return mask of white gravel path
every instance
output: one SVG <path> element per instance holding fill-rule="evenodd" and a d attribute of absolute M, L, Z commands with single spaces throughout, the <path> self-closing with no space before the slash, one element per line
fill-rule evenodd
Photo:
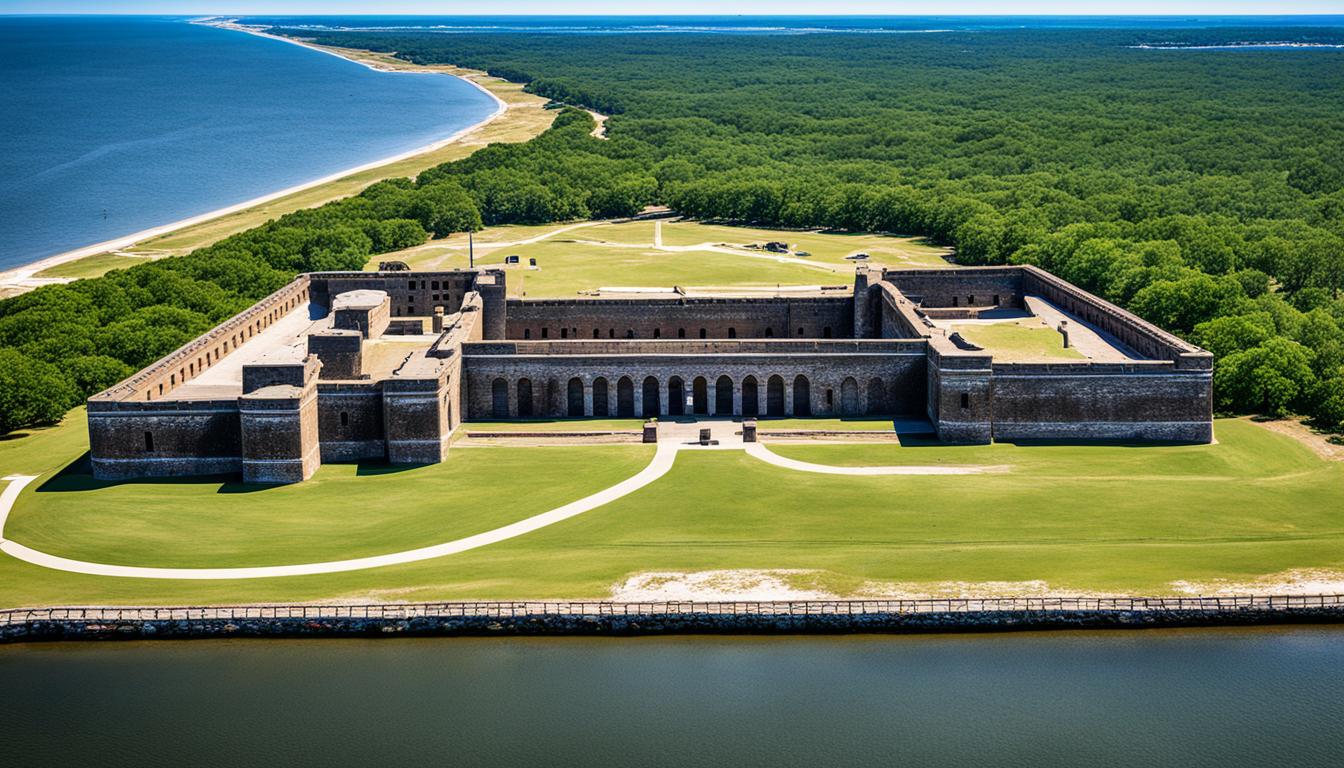
<path fill-rule="evenodd" d="M 997 467 L 896 466 L 880 467 L 846 467 L 815 464 L 786 458 L 773 453 L 760 443 L 743 444 L 732 422 L 716 421 L 703 424 L 711 428 L 720 445 L 703 447 L 686 440 L 701 424 L 665 424 L 654 457 L 644 469 L 632 477 L 584 498 L 520 521 L 475 535 L 435 545 L 388 554 L 343 560 L 291 565 L 217 568 L 164 568 L 115 565 L 75 560 L 46 553 L 3 538 L 4 524 L 22 489 L 37 478 L 33 476 L 12 475 L 2 479 L 9 481 L 0 497 L 0 551 L 22 561 L 52 569 L 88 575 L 155 579 L 220 580 L 266 578 L 334 573 L 410 563 L 456 554 L 523 535 L 602 506 L 644 487 L 664 476 L 673 466 L 677 452 L 681 450 L 730 450 L 744 448 L 749 455 L 770 464 L 792 470 L 817 473 L 861 476 L 884 475 L 958 475 L 1002 470 Z"/>

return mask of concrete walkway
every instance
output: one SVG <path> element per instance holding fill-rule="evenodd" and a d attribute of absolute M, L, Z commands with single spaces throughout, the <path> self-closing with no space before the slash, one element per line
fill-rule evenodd
<path fill-rule="evenodd" d="M 806 472 L 826 474 L 860 476 L 901 475 L 956 475 L 979 474 L 996 471 L 1004 471 L 999 467 L 908 466 L 847 466 L 825 465 L 800 461 L 784 457 L 774 453 L 761 443 L 744 444 L 747 454 L 767 463 L 787 469 Z"/>
<path fill-rule="evenodd" d="M 573 517 L 616 500 L 658 480 L 671 469 L 680 450 L 745 450 L 749 456 L 786 469 L 815 473 L 860 476 L 889 475 L 953 475 L 1000 471 L 1001 467 L 898 466 L 848 467 L 814 464 L 781 457 L 759 443 L 743 444 L 739 423 L 723 420 L 660 423 L 659 445 L 651 462 L 636 475 L 601 491 L 552 510 L 483 533 L 435 545 L 389 554 L 344 560 L 292 565 L 220 568 L 163 568 L 115 565 L 75 560 L 45 553 L 3 538 L 4 526 L 9 513 L 22 490 L 37 477 L 13 475 L 2 479 L 10 481 L 0 496 L 0 550 L 14 558 L 51 569 L 88 575 L 154 579 L 219 580 L 283 577 L 343 572 L 410 563 L 456 554 L 520 536 Z M 717 445 L 701 446 L 697 440 L 701 427 L 709 429 Z"/>

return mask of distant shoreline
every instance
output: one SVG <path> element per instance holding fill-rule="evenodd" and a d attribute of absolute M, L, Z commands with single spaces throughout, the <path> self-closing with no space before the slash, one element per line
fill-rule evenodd
<path fill-rule="evenodd" d="M 211 19 L 190 22 L 198 24 L 236 31 L 285 42 L 346 60 L 384 73 L 433 74 L 455 77 L 475 87 L 495 101 L 496 110 L 485 118 L 433 143 L 369 162 L 228 206 L 136 232 L 67 251 L 0 272 L 0 288 L 31 288 L 27 281 L 38 281 L 42 284 L 70 281 L 62 278 L 36 278 L 37 274 L 53 267 L 100 254 L 130 247 L 147 240 L 270 202 L 363 172 L 438 150 L 496 120 L 508 110 L 508 105 L 495 94 L 471 79 L 436 71 L 419 72 L 382 68 L 331 50 L 300 41 L 269 34 L 249 27 Z"/>

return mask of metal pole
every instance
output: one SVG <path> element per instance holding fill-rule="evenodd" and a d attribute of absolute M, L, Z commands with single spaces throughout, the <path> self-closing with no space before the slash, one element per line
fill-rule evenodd
<path fill-rule="evenodd" d="M 474 242 L 473 233 L 469 231 L 468 233 L 469 239 L 469 267 L 474 269 Z"/>

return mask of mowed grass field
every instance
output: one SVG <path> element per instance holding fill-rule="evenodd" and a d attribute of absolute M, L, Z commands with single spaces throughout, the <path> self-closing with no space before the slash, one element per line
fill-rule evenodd
<path fill-rule="evenodd" d="M 757 289 L 784 286 L 844 285 L 851 282 L 855 263 L 843 257 L 855 252 L 870 252 L 874 264 L 931 268 L 946 267 L 946 251 L 916 239 L 881 235 L 859 235 L 765 230 L 675 221 L 637 221 L 633 222 L 582 222 L 556 225 L 492 227 L 474 235 L 476 266 L 501 266 L 507 256 L 517 255 L 521 265 L 506 268 L 510 296 L 537 298 L 565 297 L 605 288 L 702 288 L 719 287 Z M 371 260 L 366 269 L 376 269 L 378 260 L 396 259 L 422 270 L 465 268 L 469 265 L 467 235 L 460 234 Z M 812 254 L 807 258 L 771 254 L 743 246 L 783 239 Z M 661 227 L 662 248 L 656 245 L 655 227 Z M 538 269 L 527 268 L 529 260 L 536 258 Z"/>
<path fill-rule="evenodd" d="M 962 323 L 953 325 L 953 329 L 965 339 L 989 351 L 998 360 L 1024 362 L 1081 359 L 1086 357 L 1074 347 L 1064 347 L 1062 334 L 1057 330 L 1046 325 L 1037 318 L 1033 317 L 1021 321 L 986 323 Z"/>
<path fill-rule="evenodd" d="M 1217 444 L 1205 446 L 1044 445 L 941 446 L 918 443 L 846 445 L 772 444 L 781 455 L 821 464 L 948 464 L 1005 466 L 1004 472 L 967 476 L 841 476 L 800 473 L 769 465 L 738 451 L 682 452 L 668 475 L 621 500 L 527 535 L 457 555 L 412 564 L 330 575 L 231 581 L 170 581 L 93 577 L 52 571 L 0 556 L 0 605 L 410 599 L 599 598 L 636 572 L 723 569 L 814 569 L 828 589 L 853 594 L 870 582 L 910 584 L 1046 581 L 1056 592 L 1168 593 L 1174 581 L 1246 580 L 1291 569 L 1344 570 L 1344 464 L 1325 461 L 1298 442 L 1243 420 L 1219 420 Z M 80 476 L 67 470 L 55 482 L 72 490 L 40 490 L 84 450 L 83 421 L 77 412 L 62 427 L 0 442 L 0 470 L 47 475 L 22 494 L 4 533 L 8 539 L 66 554 L 140 565 L 274 564 L 393 551 L 478 532 L 580 497 L 638 471 L 650 454 L 640 445 L 581 448 L 455 448 L 444 465 L 394 472 L 347 466 L 324 467 L 315 483 L 234 494 L 228 484 L 202 482 L 125 484 L 79 490 Z"/>

